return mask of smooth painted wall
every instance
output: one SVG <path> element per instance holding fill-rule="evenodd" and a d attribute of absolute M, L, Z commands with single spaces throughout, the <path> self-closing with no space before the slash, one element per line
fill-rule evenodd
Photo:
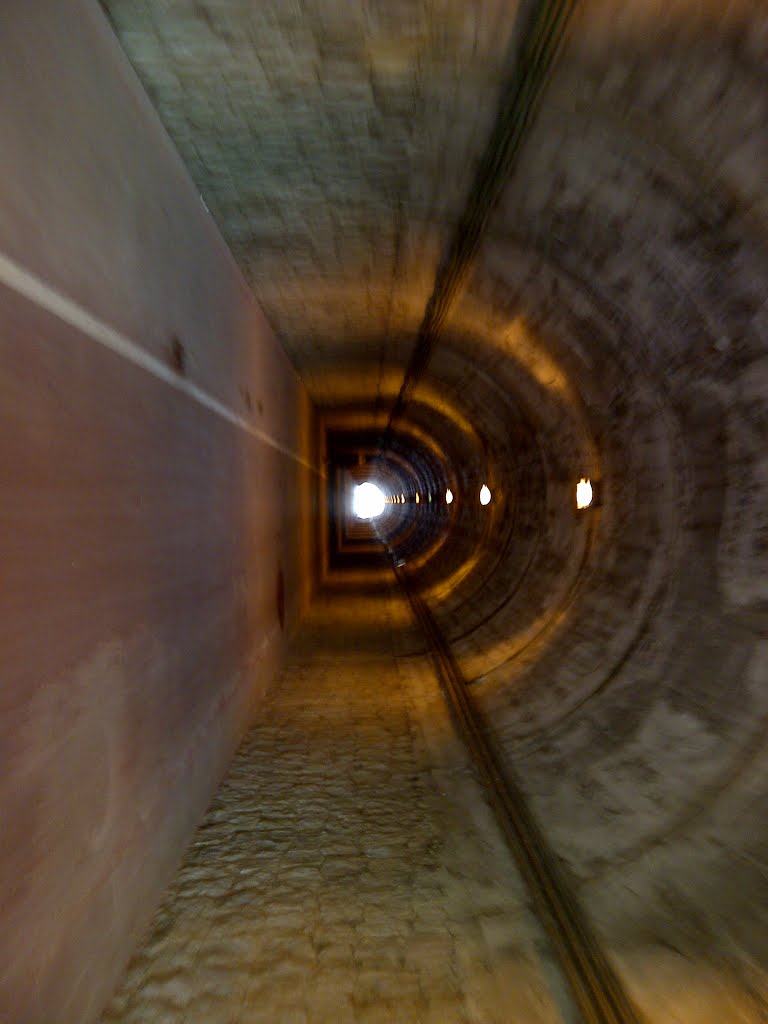
<path fill-rule="evenodd" d="M 0 1019 L 22 1024 L 85 1024 L 99 1014 L 278 665 L 285 635 L 308 595 L 312 534 L 306 523 L 315 492 L 313 410 L 96 4 L 87 0 L 7 0 L 0 9 L 0 136 L 4 143 L 0 175 L 0 751 Z"/>

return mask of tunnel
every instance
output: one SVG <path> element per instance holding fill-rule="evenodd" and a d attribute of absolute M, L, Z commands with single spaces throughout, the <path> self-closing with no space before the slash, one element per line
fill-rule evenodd
<path fill-rule="evenodd" d="M 762 2 L 699 0 L 257 0 L 6 0 L 0 7 L 0 418 L 1 911 L 0 1020 L 13 1024 L 369 1024 L 750 1023 L 768 1020 L 768 14 Z M 384 510 L 369 519 L 354 514 L 355 488 L 378 486 Z"/>

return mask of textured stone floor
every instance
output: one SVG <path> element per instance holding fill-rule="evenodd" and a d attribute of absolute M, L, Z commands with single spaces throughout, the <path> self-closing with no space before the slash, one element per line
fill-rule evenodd
<path fill-rule="evenodd" d="M 380 599 L 347 604 L 340 598 L 319 602 L 298 639 L 284 674 L 241 747 L 123 983 L 103 1016 L 103 1024 L 306 1022 L 514 1022 L 542 1024 L 571 1018 L 552 999 L 558 980 L 547 966 L 546 947 L 526 904 L 525 893 L 454 734 L 430 663 L 418 653 L 419 641 L 403 602 L 385 593 Z M 357 617 L 356 626 L 339 625 L 344 615 Z"/>

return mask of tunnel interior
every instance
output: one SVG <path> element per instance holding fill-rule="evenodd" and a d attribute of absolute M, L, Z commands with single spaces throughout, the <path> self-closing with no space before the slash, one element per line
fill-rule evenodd
<path fill-rule="evenodd" d="M 81 826 L 96 864 L 111 864 L 102 903 L 81 895 L 67 920 L 83 945 L 121 907 L 101 988 L 69 965 L 61 934 L 44 940 L 45 963 L 32 953 L 41 924 L 31 930 L 24 956 L 8 954 L 8 1020 L 96 1020 L 246 729 L 294 644 L 364 663 L 379 652 L 384 618 L 397 650 L 428 659 L 430 645 L 392 595 L 414 591 L 429 610 L 496 753 L 525 798 L 576 900 L 641 1010 L 641 1019 L 689 1023 L 768 1020 L 768 16 L 760 4 L 585 0 L 580 2 L 370 4 L 77 1 L 79 22 L 45 0 L 45 17 L 13 1 L 2 12 L 8 93 L 20 109 L 4 115 L 12 183 L 1 234 L 3 334 L 25 354 L 3 360 L 11 587 L 4 608 L 12 694 L 2 718 L 9 749 L 18 756 L 3 794 L 20 838 L 5 863 L 21 865 L 33 844 L 63 850 L 10 902 L 12 923 L 57 898 L 69 829 L 44 781 L 57 758 L 63 779 L 80 779 L 83 749 L 109 761 L 109 797 L 93 786 Z M 111 699 L 109 725 L 57 712 L 76 685 L 78 708 L 99 692 L 141 694 Z M 141 835 L 160 826 L 163 800 L 155 793 L 189 791 L 142 874 Z M 218 420 L 213 428 L 193 420 L 137 380 L 142 372 Z M 361 520 L 352 511 L 354 487 L 370 481 L 386 499 L 381 515 Z M 54 182 L 30 128 L 30 111 L 49 145 L 69 154 Z M 129 754 L 174 735 L 176 755 Z M 74 128 L 70 144 L 56 116 L 55 92 Z M 56 72 L 35 83 L 34 67 L 50 58 Z M 578 508 L 577 484 L 590 481 L 593 500 Z M 14 695 L 31 693 L 18 730 Z M 93 363 L 78 332 L 100 340 Z M 123 829 L 121 806 L 145 804 Z M 47 697 L 39 680 L 71 680 Z M 233 428 L 265 449 L 227 441 Z M 130 362 L 125 380 L 108 359 Z M 62 634 L 38 651 L 37 635 Z"/>

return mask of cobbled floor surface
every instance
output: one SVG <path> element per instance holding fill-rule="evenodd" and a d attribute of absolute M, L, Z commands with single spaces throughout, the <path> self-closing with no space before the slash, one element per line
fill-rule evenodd
<path fill-rule="evenodd" d="M 564 1020 L 544 945 L 521 883 L 454 730 L 433 669 L 403 599 L 384 591 L 377 599 L 319 599 L 295 640 L 288 662 L 245 738 L 158 911 L 144 943 L 133 956 L 122 985 L 103 1014 L 102 1024 L 332 1024 L 385 1022 L 547 1024 Z"/>

